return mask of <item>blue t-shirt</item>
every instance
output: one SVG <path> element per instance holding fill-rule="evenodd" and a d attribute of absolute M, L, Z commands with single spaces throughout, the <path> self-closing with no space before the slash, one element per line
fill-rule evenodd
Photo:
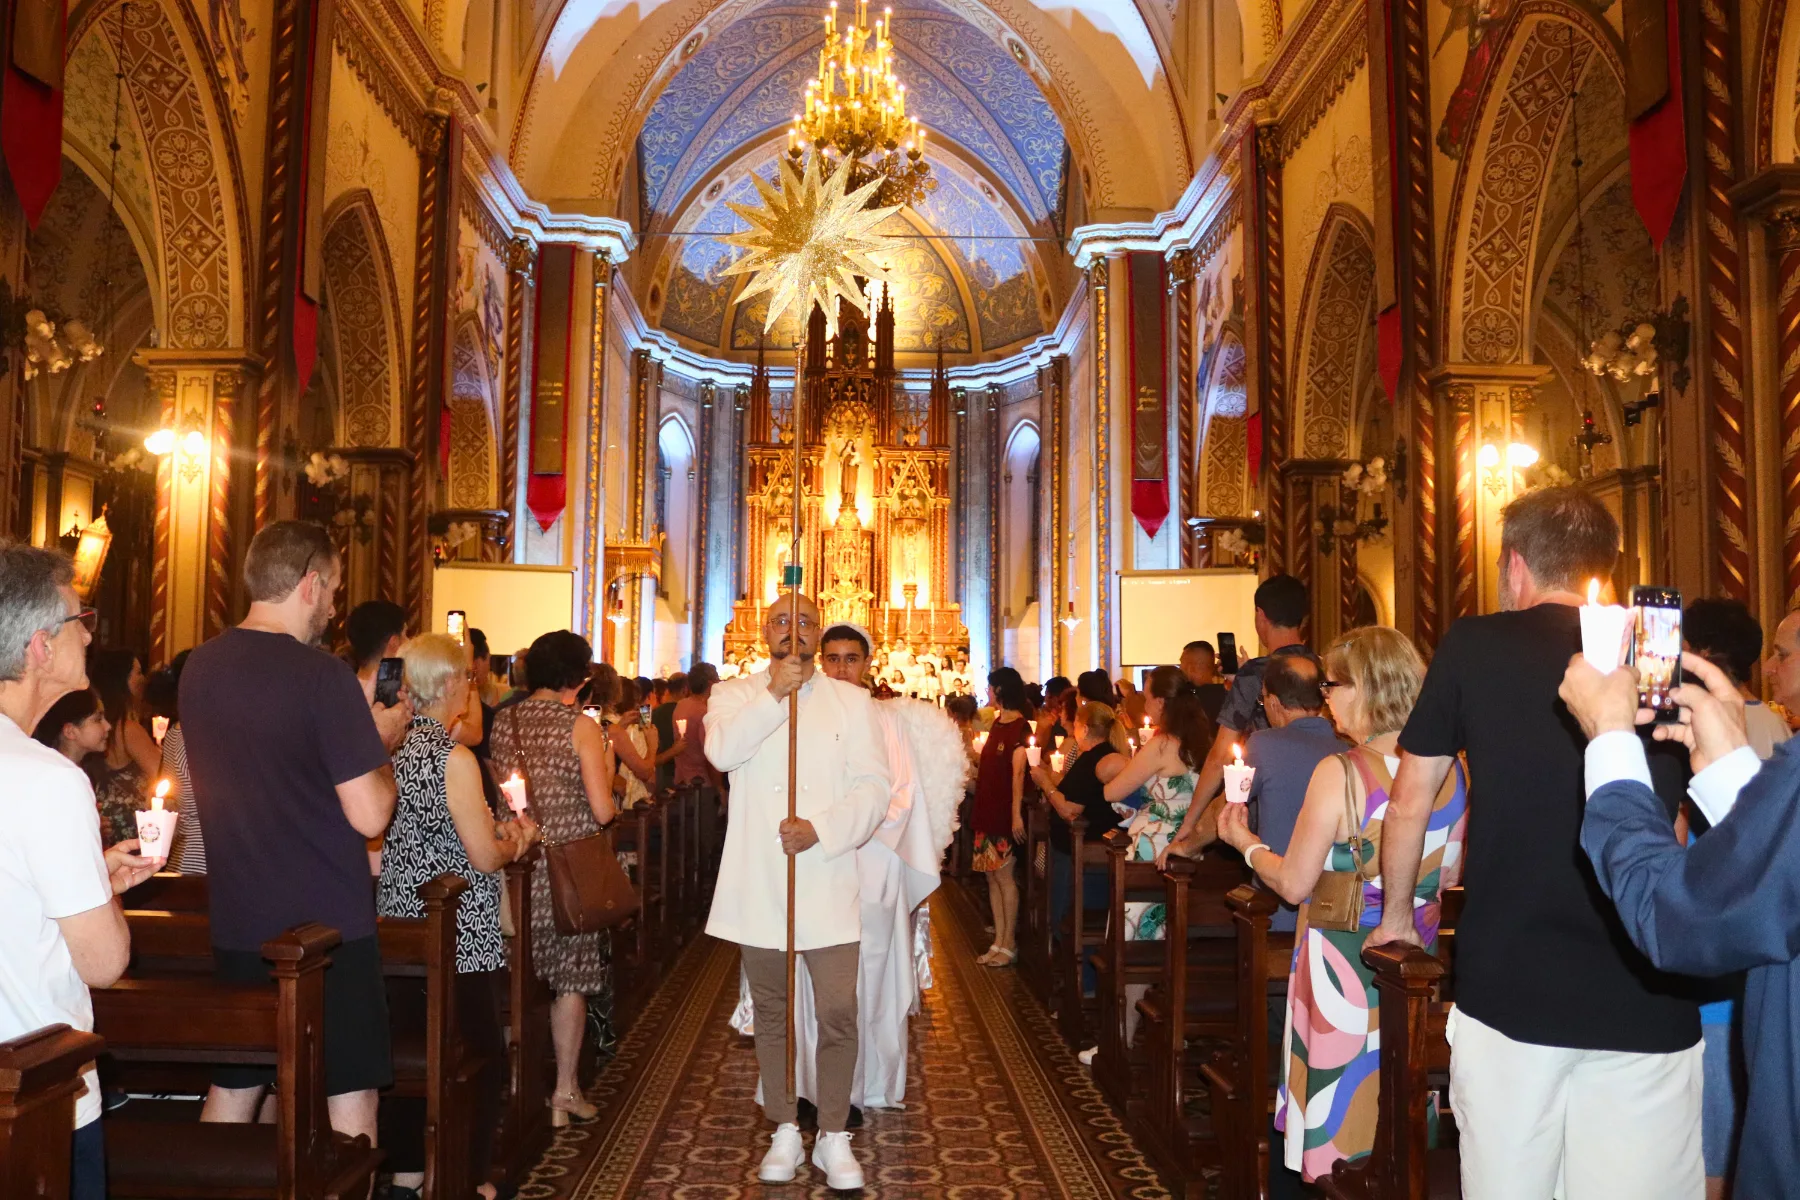
<path fill-rule="evenodd" d="M 376 934 L 374 899 L 365 839 L 349 823 L 334 788 L 390 763 L 358 679 L 345 663 L 288 635 L 233 627 L 193 650 L 181 677 L 179 700 L 189 772 L 206 839 L 212 943 L 222 949 L 251 950 L 301 923 L 318 922 L 337 929 L 346 942 Z"/>

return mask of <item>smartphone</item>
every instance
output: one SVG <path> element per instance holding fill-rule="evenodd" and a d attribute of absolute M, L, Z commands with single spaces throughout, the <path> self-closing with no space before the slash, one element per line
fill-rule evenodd
<path fill-rule="evenodd" d="M 466 614 L 464 610 L 451 610 L 446 613 L 447 633 L 461 645 L 465 644 Z"/>
<path fill-rule="evenodd" d="M 639 706 L 638 712 L 641 726 L 647 727 L 650 726 L 652 719 L 652 710 L 649 705 Z"/>
<path fill-rule="evenodd" d="M 1217 673 L 1221 675 L 1234 675 L 1238 670 L 1237 644 L 1234 633 L 1220 632 L 1217 636 Z"/>
<path fill-rule="evenodd" d="M 582 708 L 583 715 L 598 723 L 602 717 L 602 709 L 598 706 L 590 705 Z"/>
<path fill-rule="evenodd" d="M 1680 658 L 1682 650 L 1682 599 L 1679 591 L 1671 588 L 1638 586 L 1633 588 L 1631 600 L 1635 616 L 1635 629 L 1632 645 L 1632 661 L 1637 673 L 1640 706 L 1656 711 L 1656 721 L 1664 723 L 1676 720 L 1679 712 L 1671 694 L 1682 682 Z"/>
<path fill-rule="evenodd" d="M 397 703 L 403 679 L 404 660 L 400 658 L 383 658 L 380 662 L 376 677 L 374 696 L 375 702 L 389 708 Z"/>

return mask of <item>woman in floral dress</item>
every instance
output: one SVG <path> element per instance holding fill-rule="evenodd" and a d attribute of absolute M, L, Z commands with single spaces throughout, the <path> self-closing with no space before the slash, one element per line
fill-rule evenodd
<path fill-rule="evenodd" d="M 526 670 L 530 695 L 496 716 L 490 758 L 499 772 L 522 764 L 528 787 L 530 809 L 546 843 L 561 843 L 593 835 L 614 819 L 613 778 L 616 769 L 609 741 L 598 725 L 573 706 L 587 677 L 592 648 L 586 640 L 566 630 L 538 637 L 528 652 Z M 610 1035 L 612 981 L 610 931 L 564 936 L 555 929 L 548 867 L 541 856 L 533 867 L 530 929 L 535 970 L 555 994 L 550 1020 L 558 1075 L 550 1103 L 553 1125 L 594 1118 L 598 1110 L 580 1095 L 576 1067 L 592 1000 L 603 1038 Z"/>
<path fill-rule="evenodd" d="M 1176 666 L 1161 666 L 1149 673 L 1144 692 L 1144 713 L 1154 732 L 1124 769 L 1105 789 L 1106 800 L 1136 810 L 1126 827 L 1132 842 L 1129 856 L 1132 861 L 1154 861 L 1179 831 L 1192 799 L 1199 773 L 1213 742 L 1213 728 L 1202 707 L 1198 692 Z M 1164 904 L 1135 901 L 1126 905 L 1127 940 L 1160 940 L 1164 935 Z"/>
<path fill-rule="evenodd" d="M 1302 904 L 1289 983 L 1284 1080 L 1277 1101 L 1276 1128 L 1284 1133 L 1284 1163 L 1310 1181 L 1329 1174 L 1337 1162 L 1368 1156 L 1374 1143 L 1379 1087 L 1379 994 L 1360 954 L 1366 934 L 1380 923 L 1384 901 L 1379 876 L 1382 818 L 1398 763 L 1398 738 L 1415 701 L 1426 668 L 1410 641 L 1390 627 L 1364 627 L 1346 633 L 1325 655 L 1327 697 L 1336 725 L 1358 745 L 1347 753 L 1325 759 L 1315 769 L 1285 857 L 1265 847 L 1249 830 L 1243 805 L 1223 805 L 1219 837 L 1241 851 L 1259 878 L 1291 904 L 1306 901 L 1324 870 L 1355 870 L 1351 837 L 1373 881 L 1364 884 L 1360 928 L 1347 932 L 1310 927 L 1308 905 Z M 1414 924 L 1429 951 L 1438 933 L 1441 893 L 1460 878 L 1467 814 L 1467 779 L 1459 762 L 1444 782 L 1428 822 L 1414 897 Z"/>

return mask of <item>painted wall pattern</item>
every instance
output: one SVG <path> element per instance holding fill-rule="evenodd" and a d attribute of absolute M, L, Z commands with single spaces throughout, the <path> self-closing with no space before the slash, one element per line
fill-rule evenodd
<path fill-rule="evenodd" d="M 337 350 L 338 377 L 336 387 L 345 441 L 351 446 L 376 447 L 389 445 L 398 398 L 391 325 L 392 311 L 384 302 L 381 278 L 385 271 L 371 244 L 365 222 L 365 206 L 354 206 L 340 215 L 327 230 L 322 251 L 325 277 L 325 316 L 332 329 Z"/>

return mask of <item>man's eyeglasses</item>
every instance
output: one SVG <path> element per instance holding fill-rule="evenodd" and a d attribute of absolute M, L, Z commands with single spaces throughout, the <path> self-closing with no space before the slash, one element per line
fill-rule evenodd
<path fill-rule="evenodd" d="M 89 607 L 84 607 L 74 613 L 64 617 L 58 623 L 58 629 L 72 621 L 79 621 L 91 635 L 97 631 L 97 610 Z"/>

